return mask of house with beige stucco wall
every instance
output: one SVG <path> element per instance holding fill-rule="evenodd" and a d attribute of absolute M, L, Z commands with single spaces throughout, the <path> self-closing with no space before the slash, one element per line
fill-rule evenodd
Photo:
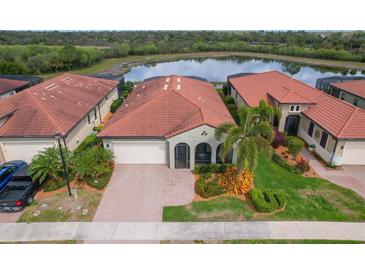
<path fill-rule="evenodd" d="M 232 76 L 228 78 L 229 93 L 235 100 L 237 104 L 244 104 L 250 107 L 254 107 L 258 105 L 260 100 L 264 99 L 270 104 L 281 110 L 282 116 L 280 120 L 274 117 L 271 121 L 274 127 L 281 131 L 285 131 L 290 135 L 298 136 L 314 147 L 317 154 L 327 162 L 336 165 L 365 165 L 365 110 L 357 107 L 343 100 L 336 98 L 282 73 L 275 71 L 271 71 L 262 73 Z"/>
<path fill-rule="evenodd" d="M 234 121 L 213 85 L 203 80 L 173 75 L 165 77 L 158 77 L 138 83 L 125 102 L 110 119 L 98 136 L 102 138 L 104 147 L 113 151 L 116 163 L 125 164 L 164 164 L 172 168 L 187 168 L 194 169 L 195 164 L 205 164 L 221 162 L 218 155 L 222 142 L 215 139 L 215 128 L 221 124 L 227 122 L 234 123 Z M 236 157 L 233 150 L 227 157 L 227 162 L 234 162 Z"/>
<path fill-rule="evenodd" d="M 112 101 L 118 98 L 118 81 L 86 76 L 77 75 L 66 73 L 25 90 L 0 101 L 0 162 L 14 160 L 22 160 L 29 162 L 40 151 L 44 149 L 55 145 L 55 133 L 61 133 L 64 145 L 71 150 L 75 149 L 85 138 L 93 132 L 93 128 L 103 123 L 104 117 L 108 114 Z"/>

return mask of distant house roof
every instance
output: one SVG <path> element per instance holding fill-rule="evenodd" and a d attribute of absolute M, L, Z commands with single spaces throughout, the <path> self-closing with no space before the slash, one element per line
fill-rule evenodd
<path fill-rule="evenodd" d="M 11 115 L 5 123 L 0 128 L 0 137 L 51 137 L 57 132 L 67 135 L 69 131 L 99 103 L 119 82 L 116 81 L 77 75 L 65 73 L 59 76 L 32 87 L 0 101 L 0 117 L 4 109 L 6 109 L 2 116 Z"/>
<path fill-rule="evenodd" d="M 128 97 L 126 101 L 111 118 L 103 129 L 99 134 L 100 137 L 147 137 L 168 138 L 189 130 L 204 124 L 215 127 L 225 122 L 235 123 L 231 116 L 213 85 L 204 81 L 180 76 L 168 76 L 156 78 L 139 83 Z"/>
<path fill-rule="evenodd" d="M 365 80 L 353 80 L 351 81 L 341 82 L 335 83 L 331 83 L 331 85 L 347 92 L 358 96 L 365 99 Z"/>
<path fill-rule="evenodd" d="M 275 71 L 261 73 L 230 79 L 231 83 L 249 106 L 257 106 L 260 100 L 264 99 L 269 101 L 270 97 L 283 104 L 293 103 L 304 104 L 310 104 L 310 107 L 302 113 L 315 122 L 326 130 L 335 137 L 342 139 L 354 139 L 365 138 L 365 110 L 360 109 L 344 101 L 338 99 L 308 85 L 292 78 L 282 73 Z"/>
<path fill-rule="evenodd" d="M 0 95 L 16 89 L 20 88 L 29 84 L 29 82 L 20 80 L 16 80 L 3 78 L 0 78 Z"/>

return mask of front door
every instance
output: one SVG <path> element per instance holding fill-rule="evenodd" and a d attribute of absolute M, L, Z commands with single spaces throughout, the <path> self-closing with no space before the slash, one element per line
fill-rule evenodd
<path fill-rule="evenodd" d="M 190 155 L 189 146 L 186 144 L 177 144 L 175 148 L 175 168 L 189 168 L 189 163 Z"/>
<path fill-rule="evenodd" d="M 289 135 L 295 136 L 299 133 L 298 132 L 300 121 L 300 116 L 296 115 L 291 115 L 286 118 L 285 129 L 285 130 L 288 134 Z"/>

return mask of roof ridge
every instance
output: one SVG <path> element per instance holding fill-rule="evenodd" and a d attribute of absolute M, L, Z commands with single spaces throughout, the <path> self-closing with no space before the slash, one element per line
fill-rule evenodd
<path fill-rule="evenodd" d="M 348 119 L 345 124 L 342 128 L 338 134 L 338 136 L 341 136 L 343 132 L 347 129 L 352 118 L 358 110 L 358 108 L 355 108 L 351 115 Z"/>
<path fill-rule="evenodd" d="M 204 121 L 204 117 L 202 112 L 200 106 L 199 107 L 196 103 L 192 102 L 192 101 L 181 94 L 178 94 L 180 93 L 174 90 L 172 88 L 171 91 L 172 92 L 178 95 L 183 98 L 183 99 L 187 101 L 198 109 L 199 112 L 203 121 Z"/>

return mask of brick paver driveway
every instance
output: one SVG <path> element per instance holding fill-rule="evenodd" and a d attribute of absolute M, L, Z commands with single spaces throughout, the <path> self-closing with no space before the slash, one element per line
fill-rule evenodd
<path fill-rule="evenodd" d="M 162 221 L 162 214 L 163 206 L 168 205 L 181 205 L 191 202 L 194 196 L 194 176 L 190 170 L 180 169 L 173 170 L 164 165 L 116 165 L 113 175 L 104 193 L 100 204 L 93 220 L 97 222 L 146 221 Z"/>
<path fill-rule="evenodd" d="M 17 221 L 20 216 L 21 216 L 22 212 L 6 213 L 4 213 L 0 212 L 0 223 L 13 223 Z"/>

